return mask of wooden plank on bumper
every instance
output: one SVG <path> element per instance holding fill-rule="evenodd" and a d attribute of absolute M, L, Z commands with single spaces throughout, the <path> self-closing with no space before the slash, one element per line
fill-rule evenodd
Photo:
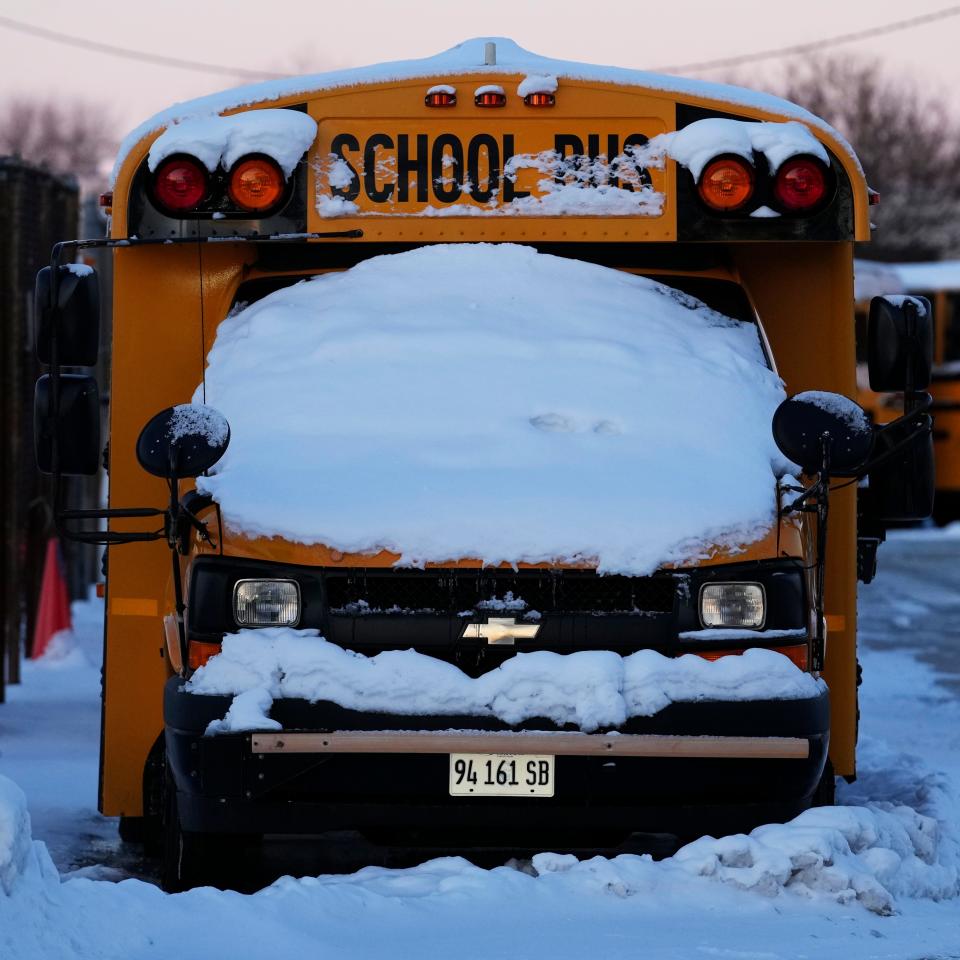
<path fill-rule="evenodd" d="M 274 753 L 291 754 L 362 753 L 367 754 L 428 754 L 473 753 L 532 755 L 705 758 L 806 759 L 809 755 L 809 743 L 805 738 L 642 735 L 634 734 L 593 734 L 558 732 L 414 731 L 341 731 L 328 733 L 303 732 L 251 734 L 251 752 L 258 754 Z"/>

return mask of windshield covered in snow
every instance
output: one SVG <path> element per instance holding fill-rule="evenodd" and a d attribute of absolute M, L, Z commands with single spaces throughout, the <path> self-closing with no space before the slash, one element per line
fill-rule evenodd
<path fill-rule="evenodd" d="M 756 315 L 744 288 L 734 281 L 708 276 L 637 272 L 641 275 L 692 297 L 719 313 L 731 318 L 746 322 L 756 322 Z M 280 276 L 266 277 L 244 283 L 239 289 L 230 312 L 230 316 L 276 291 L 310 279 L 315 275 L 306 275 L 299 276 Z"/>
<path fill-rule="evenodd" d="M 228 528 L 250 536 L 277 536 L 347 552 L 390 551 L 406 564 L 478 558 L 488 562 L 587 563 L 607 572 L 645 574 L 668 562 L 690 562 L 719 547 L 734 548 L 764 536 L 775 521 L 775 475 L 783 467 L 769 429 L 773 412 L 785 393 L 770 367 L 748 301 L 736 285 L 699 278 L 664 282 L 515 245 L 461 244 L 432 246 L 369 259 L 346 271 L 326 274 L 271 292 L 221 321 L 205 378 L 206 401 L 226 414 L 234 438 L 223 462 L 197 485 L 218 499 Z"/>

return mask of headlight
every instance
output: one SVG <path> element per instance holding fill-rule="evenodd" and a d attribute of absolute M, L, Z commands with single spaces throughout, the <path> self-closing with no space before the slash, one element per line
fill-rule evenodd
<path fill-rule="evenodd" d="M 278 626 L 295 626 L 300 619 L 300 595 L 299 586 L 296 581 L 288 580 L 248 579 L 239 581 L 235 584 L 233 599 L 234 618 L 237 625 L 249 627 Z"/>
<path fill-rule="evenodd" d="M 765 621 L 765 593 L 762 585 L 755 583 L 709 583 L 702 587 L 700 595 L 700 618 L 704 628 L 761 628 Z"/>

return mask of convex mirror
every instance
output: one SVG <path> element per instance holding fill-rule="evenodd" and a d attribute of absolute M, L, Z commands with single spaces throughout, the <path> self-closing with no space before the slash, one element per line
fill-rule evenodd
<path fill-rule="evenodd" d="M 226 418 L 217 410 L 207 405 L 190 403 L 169 407 L 154 416 L 142 430 L 137 442 L 136 452 L 138 461 L 146 471 L 156 476 L 174 480 L 198 476 L 218 462 L 226 451 L 230 437 L 230 429 Z"/>
<path fill-rule="evenodd" d="M 785 457 L 802 468 L 804 472 L 810 474 L 818 472 L 821 466 L 821 438 L 825 435 L 830 438 L 830 473 L 837 476 L 854 476 L 869 458 L 874 442 L 874 435 L 870 421 L 863 409 L 855 402 L 840 394 L 820 391 L 807 391 L 786 399 L 775 411 L 773 419 L 773 435 L 778 447 Z"/>
<path fill-rule="evenodd" d="M 867 355 L 870 389 L 877 392 L 926 390 L 930 382 L 933 353 L 933 317 L 931 305 L 925 297 L 888 295 L 872 298 L 870 306 L 867 333 Z"/>
<path fill-rule="evenodd" d="M 36 383 L 34 403 L 34 441 L 36 461 L 40 471 L 48 474 L 54 472 L 55 465 L 60 474 L 91 476 L 97 474 L 100 464 L 100 405 L 98 385 L 93 377 L 80 374 L 60 374 L 59 379 L 58 417 L 53 416 L 53 378 L 48 375 L 41 376 Z M 57 448 L 57 465 L 53 463 L 55 439 Z"/>
<path fill-rule="evenodd" d="M 92 267 L 84 264 L 65 264 L 58 267 L 57 304 L 51 304 L 52 266 L 45 267 L 37 273 L 35 289 L 36 343 L 37 356 L 41 363 L 52 364 L 52 333 L 55 326 L 57 335 L 57 361 L 59 366 L 92 366 L 97 363 L 99 347 L 100 301 L 98 277 Z"/>

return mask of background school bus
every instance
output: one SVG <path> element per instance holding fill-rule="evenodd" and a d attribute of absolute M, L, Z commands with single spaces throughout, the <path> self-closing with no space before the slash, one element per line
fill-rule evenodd
<path fill-rule="evenodd" d="M 870 297 L 879 292 L 925 296 L 933 307 L 934 329 L 934 359 L 933 378 L 930 390 L 933 400 L 936 489 L 934 517 L 940 523 L 947 523 L 960 517 L 960 261 L 886 263 L 858 260 L 856 264 L 857 285 L 856 314 L 858 349 L 858 400 L 874 417 L 878 423 L 888 422 L 903 412 L 902 396 L 870 391 L 865 363 L 866 321 Z"/>

